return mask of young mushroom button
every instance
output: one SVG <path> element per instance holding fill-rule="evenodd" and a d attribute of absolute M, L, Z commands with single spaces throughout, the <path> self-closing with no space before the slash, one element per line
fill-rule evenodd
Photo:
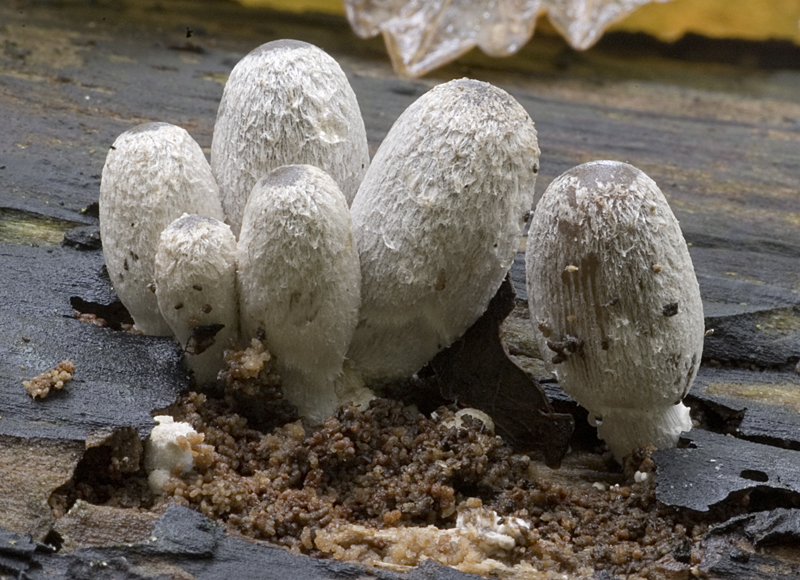
<path fill-rule="evenodd" d="M 460 336 L 482 315 L 505 277 L 516 254 L 526 215 L 532 204 L 539 154 L 535 125 L 523 107 L 507 93 L 487 83 L 464 79 L 439 85 L 415 101 L 394 124 L 378 150 L 352 205 L 353 226 L 361 261 L 363 306 L 348 357 L 368 381 L 400 378 L 412 375 Z"/>
<path fill-rule="evenodd" d="M 263 331 L 267 348 L 275 355 L 277 369 L 282 379 L 284 397 L 298 408 L 300 413 L 312 422 L 323 422 L 340 404 L 350 401 L 361 403 L 372 395 L 343 375 L 344 358 L 358 319 L 361 277 L 346 200 L 333 179 L 317 167 L 301 165 L 277 168 L 257 183 L 247 204 L 237 251 L 237 277 L 243 338 L 248 341 Z"/>
<path fill-rule="evenodd" d="M 223 352 L 238 335 L 239 319 L 235 280 L 235 264 L 236 242 L 229 226 L 212 218 L 185 214 L 168 226 L 161 234 L 155 260 L 156 295 L 160 311 L 184 349 L 184 361 L 194 373 L 197 383 L 201 385 L 214 380 L 223 366 Z"/>
<path fill-rule="evenodd" d="M 186 212 L 223 220 L 217 186 L 208 163 L 200 147 L 183 128 L 165 123 L 147 123 L 122 133 L 115 141 L 108 153 L 102 173 L 99 206 L 100 227 L 105 260 L 111 281 L 120 299 L 132 316 L 136 327 L 145 334 L 170 335 L 171 329 L 160 313 L 153 283 L 155 254 L 160 234 L 171 222 Z"/>
<path fill-rule="evenodd" d="M 692 429 L 688 408 L 681 403 L 696 376 L 703 350 L 704 318 L 698 283 L 680 227 L 659 187 L 643 172 L 625 163 L 599 160 L 572 168 L 552 182 L 538 203 L 530 228 L 526 253 L 527 285 L 531 318 L 540 347 L 563 389 L 589 411 L 591 419 L 618 460 L 648 443 L 660 448 L 675 446 L 681 432 Z"/>
<path fill-rule="evenodd" d="M 280 40 L 264 44 L 246 55 L 234 68 L 225 86 L 214 129 L 211 153 L 211 167 L 219 185 L 223 209 L 235 235 L 239 235 L 246 202 L 256 182 L 270 171 L 284 165 L 308 164 L 320 167 L 336 181 L 349 204 L 354 196 L 369 163 L 369 154 L 365 128 L 356 98 L 346 76 L 336 61 L 319 48 L 303 42 L 291 40 Z"/>

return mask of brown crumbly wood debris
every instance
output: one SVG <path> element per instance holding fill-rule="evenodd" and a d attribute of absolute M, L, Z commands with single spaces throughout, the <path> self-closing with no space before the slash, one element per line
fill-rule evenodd
<path fill-rule="evenodd" d="M 364 411 L 346 405 L 315 431 L 296 421 L 264 433 L 253 430 L 226 402 L 197 393 L 187 393 L 169 410 L 177 420 L 187 421 L 215 447 L 211 464 L 181 477 L 172 477 L 156 506 L 171 503 L 185 505 L 225 523 L 230 533 L 267 541 L 299 553 L 403 571 L 429 557 L 464 571 L 509 578 L 545 578 L 548 572 L 580 577 L 597 570 L 657 579 L 662 572 L 659 562 L 681 544 L 692 546 L 706 528 L 683 520 L 678 514 L 660 511 L 654 499 L 653 466 L 648 454 L 637 456 L 627 474 L 609 472 L 602 458 L 583 453 L 567 460 L 561 471 L 553 471 L 511 451 L 507 445 L 467 419 L 464 428 L 451 428 L 452 410 L 441 408 L 431 420 L 396 401 L 377 399 Z M 527 523 L 504 545 L 482 545 L 499 535 L 491 524 L 462 528 L 456 521 L 478 509 L 481 521 L 491 521 L 496 514 L 498 524 L 517 518 Z M 634 470 L 651 474 L 640 484 L 631 480 Z M 560 472 L 564 469 L 584 474 L 577 482 Z"/>
<path fill-rule="evenodd" d="M 107 327 L 108 325 L 106 320 L 92 313 L 86 313 L 78 312 L 76 309 L 74 312 L 74 316 L 76 320 L 94 325 L 100 327 Z"/>
<path fill-rule="evenodd" d="M 63 360 L 54 367 L 35 377 L 29 381 L 23 381 L 23 384 L 31 398 L 46 398 L 51 389 L 61 389 L 65 383 L 73 378 L 73 374 L 75 370 L 75 364 L 70 360 Z"/>

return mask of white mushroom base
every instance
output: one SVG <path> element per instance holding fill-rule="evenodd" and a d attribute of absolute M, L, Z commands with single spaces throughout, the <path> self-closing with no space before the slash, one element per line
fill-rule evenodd
<path fill-rule="evenodd" d="M 333 380 L 320 381 L 296 369 L 288 368 L 282 369 L 281 375 L 284 398 L 296 406 L 300 415 L 313 425 L 321 424 L 336 411 L 339 406 L 350 403 L 363 410 L 367 408 L 371 400 L 375 398 L 374 392 L 367 387 L 362 377 L 346 360 L 342 372 Z"/>
<path fill-rule="evenodd" d="M 598 412 L 590 413 L 589 422 L 597 428 L 598 436 L 606 442 L 617 460 L 621 462 L 623 458 L 638 449 L 650 444 L 660 449 L 675 447 L 681 434 L 692 429 L 692 422 L 690 416 L 690 409 L 682 403 L 662 407 L 653 407 L 648 409 L 616 408 L 603 408 Z"/>

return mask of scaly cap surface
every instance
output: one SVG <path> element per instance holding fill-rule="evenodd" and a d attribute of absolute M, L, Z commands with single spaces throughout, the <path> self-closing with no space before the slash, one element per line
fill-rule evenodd
<path fill-rule="evenodd" d="M 243 58 L 234 68 L 225 86 L 216 121 L 212 143 L 211 166 L 220 188 L 223 209 L 235 235 L 239 235 L 246 202 L 257 181 L 272 170 L 284 165 L 308 164 L 320 167 L 336 181 L 349 204 L 354 196 L 369 163 L 369 153 L 364 125 L 355 95 L 344 72 L 335 60 L 319 48 L 303 42 L 291 40 L 280 40 L 263 44 Z"/>
<path fill-rule="evenodd" d="M 526 215 L 532 205 L 539 155 L 535 126 L 525 109 L 507 93 L 487 83 L 464 79 L 437 86 L 411 105 L 395 123 L 378 150 L 352 205 L 353 226 L 360 255 L 363 281 L 361 319 L 348 355 L 368 380 L 408 377 L 461 335 L 482 314 L 504 278 L 515 256 Z"/>
<path fill-rule="evenodd" d="M 274 356 L 283 381 L 284 396 L 312 421 L 325 419 L 339 403 L 333 384 L 341 374 L 345 355 L 357 322 L 360 299 L 360 268 L 346 201 L 333 179 L 320 169 L 307 165 L 281 167 L 261 179 L 254 189 L 247 206 L 237 252 L 237 276 L 243 337 L 248 340 L 264 330 L 266 346 Z"/>
<path fill-rule="evenodd" d="M 223 219 L 217 188 L 208 163 L 200 147 L 184 129 L 167 123 L 147 123 L 122 133 L 115 141 L 108 153 L 102 174 L 99 209 L 101 235 L 106 263 L 111 281 L 122 302 L 129 311 L 137 328 L 147 335 L 170 335 L 171 330 L 160 314 L 153 286 L 155 253 L 161 231 L 184 213 L 193 213 Z"/>
<path fill-rule="evenodd" d="M 551 183 L 536 207 L 528 236 L 526 256 L 527 282 L 530 311 L 540 349 L 558 377 L 561 387 L 596 417 L 600 434 L 619 458 L 648 442 L 661 447 L 674 445 L 681 431 L 692 428 L 687 409 L 680 403 L 689 390 L 699 367 L 703 347 L 704 321 L 699 288 L 689 253 L 678 223 L 661 191 L 649 176 L 626 163 L 599 160 L 570 169 Z"/>

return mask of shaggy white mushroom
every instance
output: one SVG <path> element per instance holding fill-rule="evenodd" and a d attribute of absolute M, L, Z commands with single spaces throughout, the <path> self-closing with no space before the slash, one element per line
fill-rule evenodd
<path fill-rule="evenodd" d="M 223 351 L 238 334 L 239 318 L 235 279 L 236 240 L 229 226 L 213 218 L 185 214 L 168 226 L 161 234 L 155 258 L 155 273 L 156 295 L 160 311 L 184 349 L 184 362 L 194 373 L 197 383 L 202 385 L 214 380 L 223 366 Z"/>
<path fill-rule="evenodd" d="M 354 231 L 361 261 L 363 302 L 358 326 L 348 355 L 367 381 L 400 378 L 414 374 L 442 349 L 460 337 L 482 314 L 502 282 L 514 259 L 526 217 L 532 205 L 539 155 L 535 125 L 523 107 L 503 90 L 482 82 L 464 79 L 437 86 L 411 105 L 394 124 L 375 156 L 351 208 Z"/>
<path fill-rule="evenodd" d="M 331 414 L 339 404 L 352 400 L 360 403 L 371 394 L 343 374 L 344 357 L 357 322 L 360 299 L 360 272 L 347 203 L 334 180 L 320 169 L 307 165 L 279 167 L 257 183 L 247 204 L 237 251 L 237 276 L 243 337 L 247 341 L 263 332 L 267 348 L 275 355 L 277 369 L 282 379 L 284 397 L 298 407 L 300 414 L 315 422 L 321 422 Z"/>
<path fill-rule="evenodd" d="M 655 182 L 635 167 L 615 161 L 598 161 L 574 167 L 552 182 L 538 203 L 529 231 L 526 256 L 527 282 L 530 311 L 541 352 L 546 353 L 562 388 L 590 412 L 590 419 L 596 422 L 599 436 L 604 439 L 618 460 L 648 443 L 662 448 L 675 446 L 681 432 L 692 429 L 688 408 L 681 403 L 696 376 L 703 348 L 704 318 L 698 283 L 679 224 Z"/>
<path fill-rule="evenodd" d="M 120 299 L 133 318 L 136 328 L 145 334 L 170 335 L 171 329 L 160 313 L 153 285 L 156 247 L 162 230 L 184 213 L 193 213 L 223 219 L 217 188 L 208 163 L 200 147 L 184 129 L 167 123 L 146 123 L 123 133 L 115 140 L 108 153 L 102 173 L 99 204 L 100 227 L 106 264 L 111 281 Z"/>
<path fill-rule="evenodd" d="M 369 163 L 369 154 L 365 128 L 356 98 L 346 76 L 336 61 L 321 49 L 303 42 L 291 40 L 280 40 L 267 43 L 253 50 L 235 66 L 225 86 L 214 129 L 211 154 L 211 166 L 220 188 L 223 209 L 235 235 L 239 235 L 245 204 L 256 182 L 270 171 L 284 165 L 308 164 L 320 167 L 336 181 L 349 204 L 354 196 Z"/>

